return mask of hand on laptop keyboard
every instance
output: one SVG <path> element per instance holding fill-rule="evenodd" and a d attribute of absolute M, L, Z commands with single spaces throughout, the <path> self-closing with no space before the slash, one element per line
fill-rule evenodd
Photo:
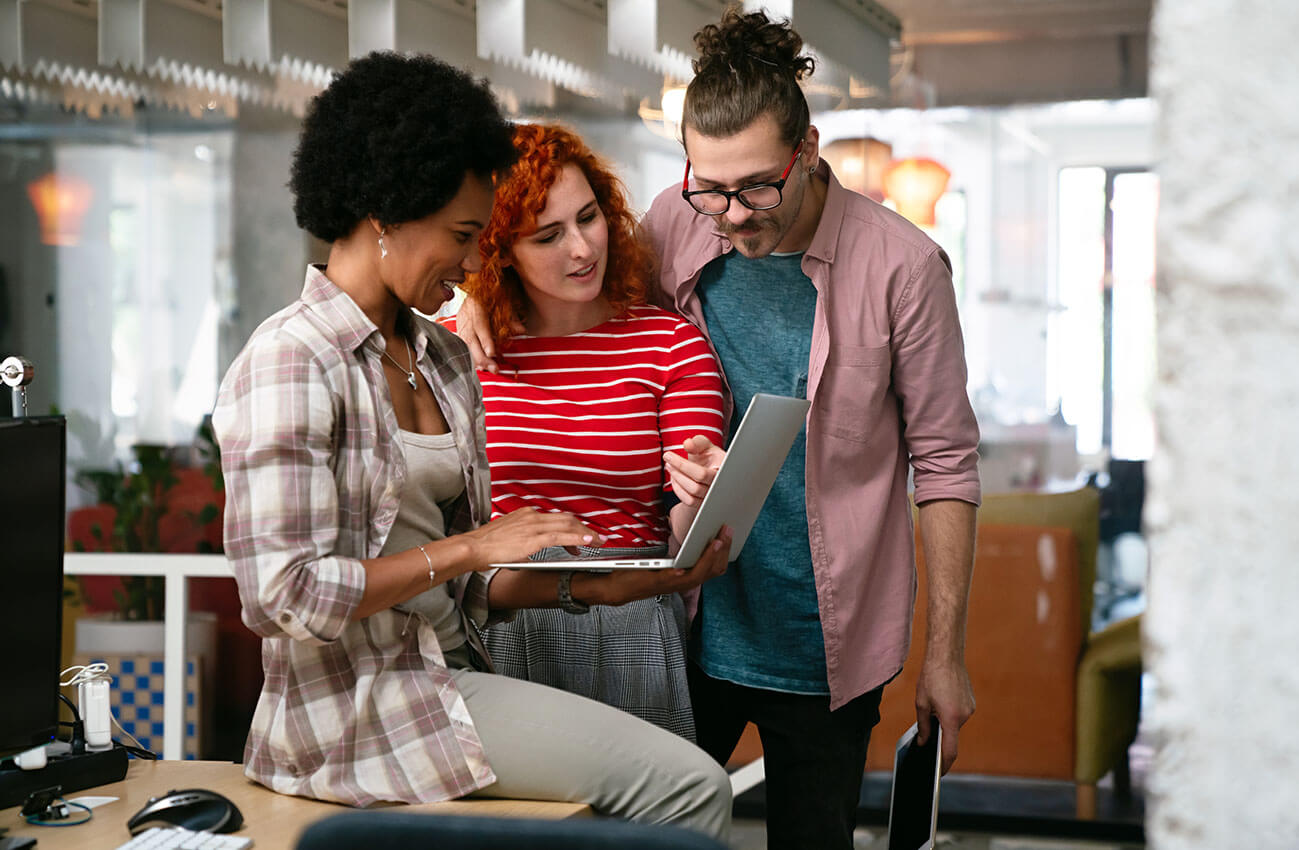
<path fill-rule="evenodd" d="M 252 839 L 243 836 L 197 832 L 178 827 L 155 827 L 140 833 L 124 844 L 118 846 L 115 850 L 245 850 L 253 845 Z"/>

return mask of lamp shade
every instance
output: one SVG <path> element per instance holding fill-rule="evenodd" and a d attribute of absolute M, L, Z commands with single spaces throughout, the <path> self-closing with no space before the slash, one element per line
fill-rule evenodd
<path fill-rule="evenodd" d="M 887 197 L 895 202 L 898 212 L 917 225 L 932 227 L 935 223 L 935 205 L 946 189 L 951 174 L 944 166 L 930 158 L 907 158 L 894 161 L 885 172 L 883 180 L 884 190 Z"/>
<path fill-rule="evenodd" d="M 82 219 L 89 207 L 93 197 L 93 189 L 87 181 L 74 175 L 61 175 L 55 172 L 51 172 L 27 184 L 27 193 L 38 216 L 42 244 L 58 246 L 74 246 L 80 241 Z"/>
<path fill-rule="evenodd" d="M 882 181 L 884 172 L 892 160 L 892 146 L 876 138 L 864 137 L 835 140 L 822 147 L 821 154 L 831 165 L 841 183 L 847 188 L 869 197 L 878 203 L 886 199 Z"/>

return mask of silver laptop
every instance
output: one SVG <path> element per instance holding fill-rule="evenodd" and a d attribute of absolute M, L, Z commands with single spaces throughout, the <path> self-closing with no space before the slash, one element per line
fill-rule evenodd
<path fill-rule="evenodd" d="M 890 800 L 890 808 L 887 850 L 932 850 L 936 845 L 936 830 L 941 770 L 942 730 L 935 716 L 931 721 L 931 739 L 922 746 L 917 744 L 918 724 L 913 724 L 899 739 L 896 746 Z"/>
<path fill-rule="evenodd" d="M 551 561 L 526 561 L 497 563 L 492 566 L 515 569 L 588 570 L 691 568 L 724 524 L 729 525 L 733 534 L 728 561 L 737 558 L 794 441 L 804 424 L 809 404 L 807 400 L 758 393 L 753 398 L 737 430 L 725 457 L 675 558 L 580 559 Z"/>

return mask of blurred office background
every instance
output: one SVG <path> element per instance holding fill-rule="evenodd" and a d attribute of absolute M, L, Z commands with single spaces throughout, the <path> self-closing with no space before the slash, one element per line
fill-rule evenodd
<path fill-rule="evenodd" d="M 484 74 L 517 120 L 561 120 L 579 129 L 619 170 L 640 210 L 683 172 L 677 122 L 695 29 L 720 16 L 722 0 L 219 0 L 0 0 L 0 356 L 20 353 L 38 366 L 28 405 L 36 413 L 56 408 L 69 417 L 69 509 L 88 509 L 105 499 L 79 472 L 138 469 L 137 445 L 164 445 L 177 468 L 201 467 L 207 455 L 200 431 L 224 370 L 257 323 L 298 295 L 306 262 L 323 259 L 325 248 L 295 227 L 286 183 L 299 120 L 309 99 L 349 57 L 377 49 L 425 51 Z M 1120 640 L 1136 657 L 1117 662 L 1129 686 L 1112 721 L 1126 759 L 1106 755 L 1089 812 L 1075 782 L 1084 717 L 1078 662 L 1109 628 L 1131 622 L 1145 609 L 1149 556 L 1143 521 L 1147 465 L 1160 454 L 1156 414 L 1156 240 L 1160 105 L 1150 92 L 1152 0 L 790 0 L 747 4 L 791 18 L 821 62 L 806 88 L 826 158 L 844 183 L 902 212 L 926 230 L 951 256 L 965 336 L 970 395 L 981 423 L 984 492 L 1012 497 L 1046 497 L 1084 490 L 1096 496 L 1081 517 L 1015 501 L 998 525 L 1075 529 L 1054 541 L 1074 570 L 1064 663 L 1031 675 L 1055 678 L 1072 713 L 1059 732 L 1062 761 L 1051 766 L 990 766 L 1010 791 L 991 804 L 1003 816 L 1032 815 L 1031 781 L 1060 781 L 1068 819 L 1112 821 L 1116 832 L 1079 831 L 1098 840 L 1142 841 L 1142 778 L 1150 753 L 1136 722 L 1155 697 L 1142 677 L 1135 627 Z M 235 668 L 242 684 L 219 709 L 206 754 L 237 759 L 258 674 L 255 659 Z M 1051 584 L 1048 565 L 1058 562 L 1037 535 L 1026 550 L 1007 537 L 1005 562 L 1029 583 Z M 221 664 L 249 651 L 226 592 L 217 587 L 206 604 L 229 623 Z M 176 547 L 219 547 L 219 517 L 190 510 L 197 532 L 175 534 Z M 1017 658 L 981 659 L 993 681 L 1016 678 Z M 1030 620 L 1058 616 L 1038 595 Z M 112 548 L 87 531 L 73 545 Z M 1113 708 L 1101 707 L 1102 738 Z"/>

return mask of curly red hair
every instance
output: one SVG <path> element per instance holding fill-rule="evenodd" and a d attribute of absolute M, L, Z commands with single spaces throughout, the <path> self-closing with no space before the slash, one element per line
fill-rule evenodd
<path fill-rule="evenodd" d="M 519 157 L 514 166 L 496 181 L 494 211 L 479 240 L 483 266 L 478 273 L 467 275 L 464 288 L 483 308 L 499 352 L 506 348 L 511 324 L 524 316 L 528 301 L 516 270 L 502 261 L 519 238 L 535 232 L 537 218 L 546 205 L 548 193 L 564 166 L 571 164 L 578 166 L 590 185 L 608 226 L 608 257 L 602 293 L 617 312 L 646 301 L 653 260 L 652 251 L 636 236 L 636 220 L 631 210 L 624 185 L 607 162 L 592 151 L 575 132 L 555 124 L 519 124 L 513 130 L 513 141 Z"/>

